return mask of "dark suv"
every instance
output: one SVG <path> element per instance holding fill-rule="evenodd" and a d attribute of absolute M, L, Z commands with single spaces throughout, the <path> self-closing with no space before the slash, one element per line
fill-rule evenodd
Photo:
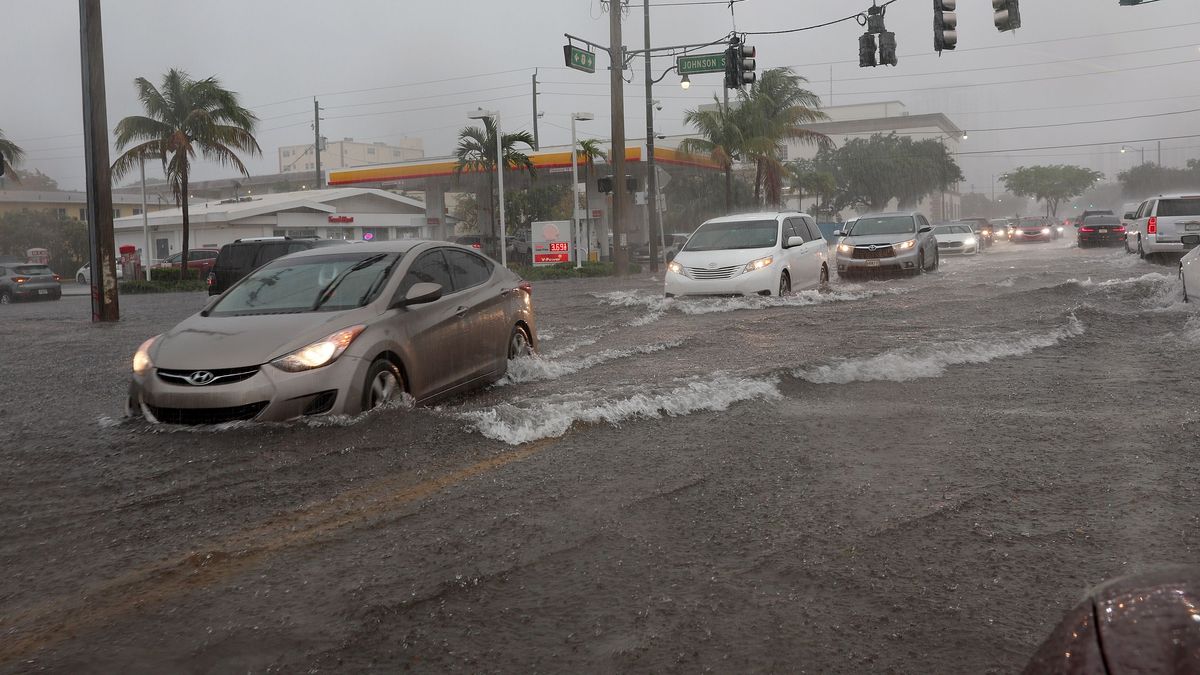
<path fill-rule="evenodd" d="M 0 304 L 8 304 L 20 299 L 36 300 L 40 299 L 57 300 L 61 297 L 61 287 L 60 278 L 48 265 L 29 263 L 0 263 Z"/>
<path fill-rule="evenodd" d="M 209 295 L 217 295 L 223 292 L 255 269 L 275 259 L 288 254 L 323 246 L 343 245 L 350 242 L 343 240 L 325 240 L 314 238 L 264 237 L 240 239 L 230 244 L 223 245 L 206 279 Z"/>

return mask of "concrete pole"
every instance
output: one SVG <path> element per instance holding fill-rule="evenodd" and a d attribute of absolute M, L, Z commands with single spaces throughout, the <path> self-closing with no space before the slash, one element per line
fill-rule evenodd
<path fill-rule="evenodd" d="M 115 248 L 113 226 L 112 196 L 106 104 L 100 0 L 79 0 L 82 78 L 83 123 L 85 139 L 87 206 L 90 246 L 92 322 L 119 322 L 118 294 L 115 267 Z"/>
<path fill-rule="evenodd" d="M 621 21 L 622 0 L 609 0 L 610 26 L 610 79 L 611 119 L 613 186 L 611 217 L 613 233 L 613 256 L 615 271 L 618 276 L 628 275 L 628 261 L 625 220 L 627 216 L 626 204 L 628 195 L 625 178 L 625 135 L 623 85 L 624 52 Z"/>
<path fill-rule="evenodd" d="M 497 157 L 496 165 L 498 185 L 499 202 L 498 206 L 500 235 L 500 254 L 502 267 L 507 267 L 506 252 L 506 220 L 504 197 L 504 179 L 505 159 L 502 153 L 502 139 L 500 115 L 498 111 L 494 118 L 494 122 L 496 141 L 496 151 Z"/>
<path fill-rule="evenodd" d="M 540 142 L 538 124 L 538 107 L 537 72 L 535 68 L 532 78 L 533 132 L 534 141 L 533 148 L 535 151 L 540 150 Z"/>
<path fill-rule="evenodd" d="M 320 154 L 321 148 L 321 138 L 319 124 L 320 120 L 319 113 L 320 110 L 318 101 L 314 96 L 314 126 L 315 138 L 314 142 L 315 164 L 314 189 L 321 189 L 324 184 L 321 167 L 321 158 Z"/>
<path fill-rule="evenodd" d="M 644 20 L 645 64 L 645 84 L 647 140 L 646 176 L 647 210 L 649 221 L 648 236 L 649 240 L 650 272 L 657 272 L 659 268 L 659 256 L 664 237 L 658 212 L 657 197 L 657 179 L 654 153 L 655 149 L 654 109 L 652 89 L 653 84 L 650 49 L 651 48 L 650 9 L 649 0 L 643 0 Z"/>
<path fill-rule="evenodd" d="M 151 266 L 150 243 L 150 236 L 148 224 L 147 199 L 146 188 L 145 167 L 144 162 L 145 158 L 144 155 L 139 158 L 141 185 L 141 202 L 143 225 L 144 242 L 143 255 L 143 260 L 145 279 L 150 282 L 151 278 L 150 268 Z"/>
<path fill-rule="evenodd" d="M 582 259 L 580 243 L 579 226 L 578 190 L 577 192 L 578 181 L 577 152 L 578 148 L 577 133 L 577 114 L 571 113 L 571 158 L 572 180 L 571 188 L 572 206 L 572 212 L 571 216 L 572 224 L 573 250 L 576 260 L 576 269 L 582 268 Z"/>

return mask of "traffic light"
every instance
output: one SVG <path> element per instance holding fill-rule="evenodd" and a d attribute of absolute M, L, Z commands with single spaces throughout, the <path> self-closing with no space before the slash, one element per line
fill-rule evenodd
<path fill-rule="evenodd" d="M 957 19 L 955 11 L 956 7 L 956 0 L 934 0 L 934 47 L 939 53 L 945 50 L 954 50 L 957 43 Z"/>
<path fill-rule="evenodd" d="M 859 38 L 860 46 L 860 67 L 874 67 L 877 65 L 876 56 L 876 43 L 874 35 L 870 33 L 865 33 Z"/>
<path fill-rule="evenodd" d="M 614 180 L 613 176 L 606 176 L 597 178 L 597 191 L 603 194 L 610 194 L 613 192 Z M 626 176 L 626 190 L 631 193 L 636 192 L 638 187 L 637 178 L 633 176 Z"/>
<path fill-rule="evenodd" d="M 897 65 L 897 46 L 895 34 L 886 30 L 884 19 L 885 7 L 873 6 L 867 10 L 866 26 L 868 30 L 859 39 L 860 67 L 873 67 L 877 65 Z M 878 34 L 878 60 L 876 56 L 876 34 Z"/>
<path fill-rule="evenodd" d="M 879 39 L 879 65 L 887 65 L 896 66 L 898 62 L 896 37 L 894 32 L 889 32 L 885 31 L 880 34 Z"/>
<path fill-rule="evenodd" d="M 730 39 L 730 44 L 726 51 L 725 70 L 725 88 L 740 88 L 756 82 L 756 48 L 743 44 L 737 36 Z"/>
<path fill-rule="evenodd" d="M 993 0 L 994 14 L 994 22 L 997 29 L 1002 32 L 1016 29 L 1021 27 L 1021 22 L 1019 8 L 1019 0 Z"/>
<path fill-rule="evenodd" d="M 726 89 L 734 89 L 738 88 L 737 81 L 737 56 L 735 47 L 731 45 L 725 50 L 725 76 L 724 85 Z"/>

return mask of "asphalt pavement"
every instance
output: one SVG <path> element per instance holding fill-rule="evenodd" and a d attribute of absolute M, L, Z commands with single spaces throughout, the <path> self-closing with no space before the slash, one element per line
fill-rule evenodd
<path fill-rule="evenodd" d="M 130 357 L 139 343 L 201 308 L 204 294 L 122 296 L 119 325 L 91 325 L 87 296 L 0 308 L 4 404 L 0 417 L 0 672 L 422 671 L 427 672 L 1011 672 L 1019 670 L 1061 617 L 1094 583 L 1172 563 L 1195 563 L 1200 542 L 1200 408 L 1196 401 L 1200 314 L 1183 302 L 1174 270 L 1120 252 L 1055 243 L 998 246 L 979 257 L 946 259 L 938 274 L 849 284 L 782 298 L 666 300 L 659 276 L 535 283 L 542 352 L 490 389 L 432 408 L 398 405 L 357 418 L 199 428 L 154 426 L 121 418 Z"/>

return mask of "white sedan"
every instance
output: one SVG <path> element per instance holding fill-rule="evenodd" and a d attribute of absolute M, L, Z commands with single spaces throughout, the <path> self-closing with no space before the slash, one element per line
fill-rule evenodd
<path fill-rule="evenodd" d="M 89 263 L 78 269 L 75 277 L 78 284 L 83 285 L 87 285 L 91 283 L 90 263 Z M 123 279 L 123 270 L 121 265 L 116 265 L 116 279 Z"/>
<path fill-rule="evenodd" d="M 1181 259 L 1179 273 L 1183 288 L 1183 298 L 1185 302 L 1190 300 L 1188 288 L 1191 288 L 1193 293 L 1197 293 L 1196 297 L 1200 298 L 1200 246 L 1196 246 Z"/>
<path fill-rule="evenodd" d="M 981 250 L 981 245 L 978 237 L 970 226 L 957 224 L 934 225 L 933 233 L 937 241 L 939 255 L 950 254 L 978 254 Z"/>
<path fill-rule="evenodd" d="M 717 218 L 705 222 L 691 236 L 683 248 L 668 265 L 664 288 L 666 297 L 693 295 L 788 295 L 795 289 L 816 288 L 829 282 L 828 246 L 811 216 L 799 213 L 758 213 Z"/>

